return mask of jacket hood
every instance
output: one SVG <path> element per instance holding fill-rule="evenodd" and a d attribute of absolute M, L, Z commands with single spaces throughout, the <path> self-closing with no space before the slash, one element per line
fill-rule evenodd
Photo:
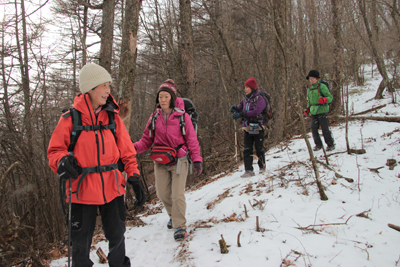
<path fill-rule="evenodd" d="M 88 94 L 84 94 L 80 93 L 74 98 L 74 102 L 73 106 L 74 108 L 82 113 L 84 113 L 88 112 L 88 105 L 90 110 L 92 108 L 90 100 L 90 99 Z M 118 114 L 120 110 L 119 106 L 116 101 L 110 93 L 109 95 L 106 104 L 101 108 L 104 109 L 110 110 Z"/>

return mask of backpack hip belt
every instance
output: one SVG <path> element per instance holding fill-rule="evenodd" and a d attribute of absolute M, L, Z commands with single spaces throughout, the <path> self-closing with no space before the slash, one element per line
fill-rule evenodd
<path fill-rule="evenodd" d="M 100 166 L 87 167 L 81 168 L 78 169 L 78 174 L 82 176 L 79 179 L 77 188 L 76 193 L 77 200 L 79 201 L 79 191 L 81 184 L 85 178 L 89 173 L 100 173 L 104 172 L 113 171 L 114 169 L 116 176 L 116 181 L 118 186 L 118 174 L 115 170 L 119 169 L 119 163 L 114 163 L 116 164 L 112 164 Z M 62 202 L 63 204 L 66 197 L 65 191 L 66 193 L 66 180 L 64 180 L 62 184 L 60 182 L 60 196 L 61 204 Z M 62 213 L 65 213 L 64 209 Z"/>

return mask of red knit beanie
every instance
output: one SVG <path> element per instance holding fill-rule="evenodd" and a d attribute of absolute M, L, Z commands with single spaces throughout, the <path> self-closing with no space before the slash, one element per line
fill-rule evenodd
<path fill-rule="evenodd" d="M 244 85 L 245 87 L 249 87 L 254 90 L 257 89 L 257 83 L 254 77 L 249 78 L 247 81 L 246 81 Z"/>

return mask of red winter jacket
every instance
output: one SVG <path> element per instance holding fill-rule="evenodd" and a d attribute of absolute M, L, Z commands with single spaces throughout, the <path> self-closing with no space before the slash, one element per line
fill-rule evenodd
<path fill-rule="evenodd" d="M 150 130 L 148 128 L 154 113 L 150 116 L 142 137 L 139 141 L 134 143 L 135 146 L 139 154 L 149 149 L 152 144 L 159 146 L 167 146 L 173 148 L 175 148 L 182 144 L 184 144 L 178 153 L 178 157 L 182 157 L 186 155 L 186 152 L 189 148 L 189 154 L 193 162 L 202 162 L 202 158 L 200 155 L 200 149 L 196 133 L 189 115 L 184 112 L 184 102 L 182 98 L 177 97 L 175 104 L 176 109 L 170 115 L 166 124 L 160 109 L 155 110 L 159 113 L 155 125 L 155 130 L 149 135 Z M 182 133 L 179 122 L 179 118 L 183 113 L 185 117 L 185 137 Z"/>
<path fill-rule="evenodd" d="M 125 171 L 128 177 L 135 173 L 140 174 L 137 167 L 136 152 L 128 132 L 122 120 L 119 115 L 119 106 L 110 94 L 107 101 L 96 118 L 88 94 L 80 94 L 75 97 L 73 107 L 81 113 L 82 125 L 105 125 L 109 124 L 109 120 L 107 110 L 115 112 L 114 118 L 116 125 L 116 136 L 115 138 L 111 130 L 107 129 L 98 130 L 97 137 L 94 131 L 82 131 L 76 143 L 74 150 L 75 157 L 82 168 L 87 167 L 102 166 L 117 163 L 120 158 L 125 165 Z M 120 170 L 115 170 L 99 173 L 89 173 L 83 180 L 79 189 L 79 201 L 76 197 L 78 182 L 82 175 L 72 182 L 72 203 L 100 205 L 108 203 L 118 196 L 122 196 L 125 192 L 126 181 Z M 68 147 L 70 143 L 72 128 L 72 120 L 71 116 L 67 116 L 68 110 L 60 119 L 51 137 L 48 149 L 49 165 L 56 174 L 59 162 L 64 156 L 68 155 Z M 69 181 L 67 181 L 67 191 L 69 187 Z"/>

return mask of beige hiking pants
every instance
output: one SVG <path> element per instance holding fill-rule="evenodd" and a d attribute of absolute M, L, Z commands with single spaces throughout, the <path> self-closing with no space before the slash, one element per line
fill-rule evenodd
<path fill-rule="evenodd" d="M 188 163 L 186 158 L 181 160 L 181 167 L 180 174 L 177 174 L 177 166 L 178 164 L 170 166 L 154 162 L 155 179 L 157 196 L 161 199 L 168 214 L 172 220 L 174 230 L 179 229 L 186 229 L 186 220 L 185 216 L 186 210 L 186 202 L 184 193 L 185 189 L 188 172 Z"/>

